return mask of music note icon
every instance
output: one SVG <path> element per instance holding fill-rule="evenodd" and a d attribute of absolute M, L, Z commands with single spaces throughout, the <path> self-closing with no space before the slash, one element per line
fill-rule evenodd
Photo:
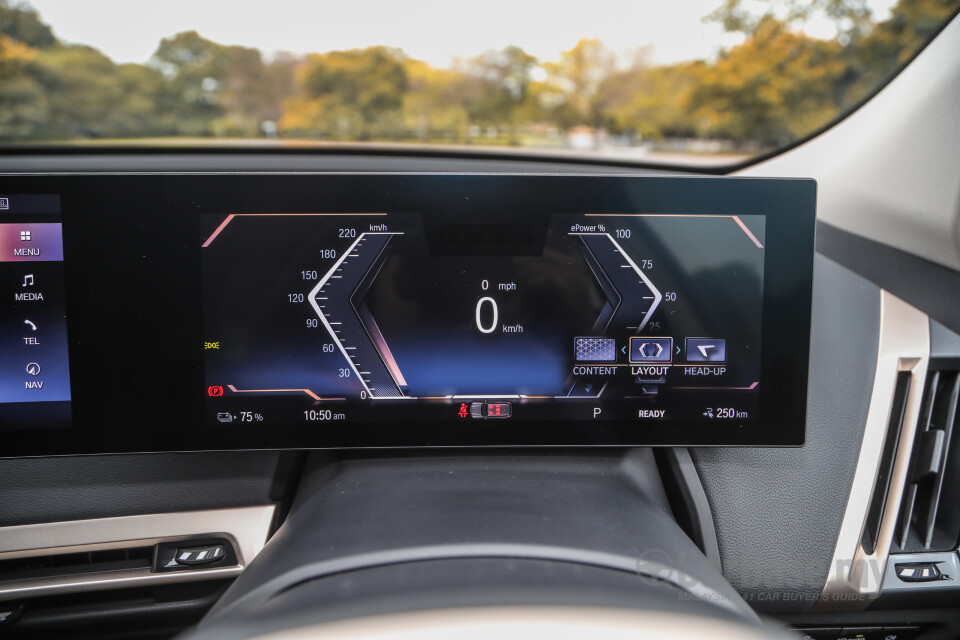
<path fill-rule="evenodd" d="M 34 276 L 31 274 L 29 274 L 24 276 L 24 281 L 22 285 L 22 287 L 33 286 L 34 282 Z"/>

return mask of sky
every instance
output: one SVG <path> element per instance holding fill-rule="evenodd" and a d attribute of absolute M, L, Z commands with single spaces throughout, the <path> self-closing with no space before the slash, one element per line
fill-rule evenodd
<path fill-rule="evenodd" d="M 147 62 L 161 39 L 186 30 L 196 30 L 206 38 L 223 44 L 255 47 L 268 54 L 279 51 L 306 53 L 384 45 L 401 48 L 408 56 L 428 62 L 434 67 L 449 67 L 457 59 L 516 44 L 542 60 L 556 60 L 560 51 L 569 49 L 582 37 L 599 38 L 625 62 L 631 60 L 638 49 L 645 48 L 648 62 L 666 63 L 711 57 L 721 47 L 736 43 L 735 36 L 723 33 L 719 25 L 701 20 L 721 4 L 721 0 L 459 0 L 232 0 L 226 1 L 196 0 L 28 0 L 62 40 L 94 46 L 117 62 Z M 881 19 L 895 0 L 869 0 Z"/>

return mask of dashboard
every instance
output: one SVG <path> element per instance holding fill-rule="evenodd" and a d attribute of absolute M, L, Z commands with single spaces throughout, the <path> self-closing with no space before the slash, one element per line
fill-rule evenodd
<path fill-rule="evenodd" d="M 0 157 L 0 383 L 0 634 L 11 637 L 257 637 L 295 625 L 384 620 L 383 613 L 452 611 L 465 605 L 487 620 L 505 620 L 501 606 L 549 605 L 548 621 L 579 609 L 593 632 L 603 633 L 592 605 L 656 614 L 681 610 L 700 638 L 737 619 L 769 638 L 785 623 L 809 638 L 954 639 L 960 626 L 957 602 L 960 393 L 960 324 L 957 225 L 958 24 L 955 19 L 896 79 L 843 121 L 809 141 L 738 172 L 756 179 L 680 177 L 634 166 L 451 152 L 378 150 L 31 149 Z M 666 376 L 636 379 L 634 368 L 666 367 Z M 709 369 L 693 391 L 685 367 Z M 594 394 L 587 374 L 604 374 L 605 391 Z M 671 362 L 635 361 L 657 357 L 669 338 Z M 674 442 L 691 447 L 597 446 Z M 146 455 L 58 455 L 165 451 Z M 633 618 L 631 630 L 658 622 Z"/>
<path fill-rule="evenodd" d="M 804 442 L 816 186 L 812 180 L 658 177 L 372 174 L 250 175 L 117 175 L 4 178 L 0 210 L 0 266 L 7 303 L 1 319 L 0 417 L 5 456 L 111 452 L 404 446 L 681 445 L 798 446 Z"/>

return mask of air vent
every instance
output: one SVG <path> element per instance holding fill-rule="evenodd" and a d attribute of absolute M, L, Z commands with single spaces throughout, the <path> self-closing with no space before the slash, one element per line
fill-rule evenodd
<path fill-rule="evenodd" d="M 955 549 L 960 531 L 960 511 L 957 507 L 960 496 L 960 437 L 952 438 L 960 419 L 958 412 L 958 398 L 960 394 L 960 360 L 932 360 L 929 367 L 907 480 L 894 541 L 905 552 L 950 550 Z"/>
<path fill-rule="evenodd" d="M 880 460 L 876 483 L 869 507 L 861 540 L 861 545 L 865 553 L 871 554 L 875 551 L 889 487 L 905 413 L 908 394 L 910 389 L 911 375 L 910 371 L 900 371 L 897 376 L 890 416 Z"/>
<path fill-rule="evenodd" d="M 151 568 L 153 563 L 154 547 L 144 547 L 102 550 L 88 552 L 46 555 L 0 560 L 0 581 L 6 581 L 107 572 L 130 569 Z"/>

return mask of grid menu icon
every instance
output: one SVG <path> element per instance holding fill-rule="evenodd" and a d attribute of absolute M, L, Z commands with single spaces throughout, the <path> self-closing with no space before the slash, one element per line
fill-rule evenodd
<path fill-rule="evenodd" d="M 575 359 L 579 362 L 616 362 L 616 340 L 609 338 L 577 337 L 575 340 Z"/>

